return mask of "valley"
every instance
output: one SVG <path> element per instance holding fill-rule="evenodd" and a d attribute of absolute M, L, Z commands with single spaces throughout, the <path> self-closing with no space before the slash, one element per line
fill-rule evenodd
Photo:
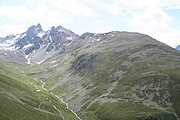
<path fill-rule="evenodd" d="M 106 33 L 86 33 L 79 35 L 61 26 L 53 27 L 49 31 L 44 31 L 40 24 L 31 26 L 25 33 L 15 35 L 7 36 L 4 41 L 0 41 L 0 72 L 0 100 L 1 104 L 0 109 L 0 119 L 5 120 L 11 119 L 16 120 L 22 119 L 29 120 L 78 120 L 150 120 L 179 120 L 180 112 L 180 52 L 162 43 L 147 35 L 133 32 L 124 32 L 114 31 Z"/>

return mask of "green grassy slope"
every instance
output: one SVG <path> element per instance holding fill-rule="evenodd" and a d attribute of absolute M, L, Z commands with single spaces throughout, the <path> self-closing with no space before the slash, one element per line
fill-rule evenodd
<path fill-rule="evenodd" d="M 93 84 L 94 89 L 90 92 L 90 98 L 101 95 L 107 92 L 109 85 L 115 82 L 118 82 L 116 86 L 107 97 L 116 99 L 120 98 L 126 101 L 127 100 L 133 103 L 135 102 L 140 103 L 146 100 L 150 100 L 157 103 L 165 108 L 167 107 L 168 102 L 172 102 L 174 104 L 172 106 L 170 105 L 167 111 L 175 111 L 180 117 L 180 112 L 177 106 L 179 104 L 180 88 L 179 90 L 180 80 L 180 53 L 165 45 L 154 40 L 150 37 L 134 33 L 129 36 L 127 33 L 116 35 L 119 37 L 112 37 L 103 41 L 96 46 L 93 50 L 85 50 L 90 52 L 85 53 L 79 55 L 72 64 L 72 68 L 77 72 L 81 74 L 85 79 L 89 78 Z M 107 110 L 113 108 L 110 102 L 106 111 L 110 113 L 103 112 L 98 115 L 101 119 L 107 119 L 107 114 L 112 117 L 113 116 L 117 116 L 113 119 L 120 119 L 121 117 L 117 117 L 118 113 L 122 113 L 122 109 L 116 110 L 115 112 Z M 136 106 L 134 116 L 139 116 L 141 113 Z M 93 108 L 99 112 L 103 111 L 103 107 L 98 108 Z M 146 114 L 151 114 L 151 111 L 141 110 Z M 128 114 L 131 109 L 130 109 L 125 112 L 121 116 Z M 128 108 L 132 106 L 128 104 L 123 107 Z M 148 105 L 144 104 L 147 106 L 153 108 L 153 104 Z M 168 98 L 164 98 L 170 94 Z M 93 49 L 90 46 L 89 49 Z M 167 119 L 171 119 L 169 118 L 165 117 Z M 127 119 L 126 117 L 123 119 Z"/>
<path fill-rule="evenodd" d="M 37 76 L 45 80 L 47 84 L 47 88 L 56 93 L 63 94 L 67 101 L 71 103 L 75 110 L 80 106 L 80 110 L 77 110 L 82 119 L 113 120 L 140 119 L 153 119 L 172 120 L 177 118 L 174 116 L 180 116 L 180 73 L 180 53 L 164 44 L 157 41 L 150 37 L 149 36 L 137 33 L 119 32 L 112 32 L 108 34 L 98 42 L 89 42 L 75 43 L 68 47 L 63 54 L 58 54 L 54 56 L 40 65 L 27 66 L 25 70 L 28 75 Z M 54 64 L 53 61 L 57 61 Z"/>
<path fill-rule="evenodd" d="M 31 77 L 26 76 L 26 75 L 21 73 L 18 67 L 13 67 L 14 65 L 4 60 L 0 60 L 0 71 L 1 69 L 0 78 L 0 119 L 3 120 L 60 120 L 64 117 L 70 120 L 74 120 L 77 118 L 66 108 L 65 104 L 62 103 L 56 98 L 48 92 L 44 91 L 41 87 L 41 85 L 38 81 L 36 89 L 31 83 L 34 81 Z M 58 110 L 60 110 L 63 117 L 60 114 Z M 36 92 L 38 88 L 40 91 Z M 57 109 L 54 108 L 55 105 Z"/>

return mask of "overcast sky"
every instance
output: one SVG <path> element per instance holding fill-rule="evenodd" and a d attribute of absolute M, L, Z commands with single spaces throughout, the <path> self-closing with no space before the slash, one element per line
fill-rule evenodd
<path fill-rule="evenodd" d="M 21 33 L 27 30 L 28 27 L 34 24 L 40 23 L 45 31 L 49 29 L 53 26 L 61 25 L 71 30 L 80 35 L 85 32 L 94 32 L 99 33 L 113 31 L 124 31 L 139 32 L 147 34 L 158 40 L 163 42 L 173 47 L 180 44 L 180 0 L 0 0 L 0 36 L 3 37 L 10 34 L 14 34 Z"/>

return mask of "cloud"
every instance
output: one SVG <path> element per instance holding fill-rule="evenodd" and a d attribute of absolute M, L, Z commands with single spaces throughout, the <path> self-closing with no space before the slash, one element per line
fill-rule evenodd
<path fill-rule="evenodd" d="M 22 0 L 22 3 L 19 3 L 18 6 L 12 6 L 4 4 L 3 6 L 0 6 L 0 21 L 4 21 L 3 18 L 10 22 L 4 23 L 6 22 L 1 22 L 0 25 L 8 26 L 8 28 L 2 27 L 4 28 L 0 30 L 5 32 L 1 32 L 0 35 L 3 35 L 7 33 L 7 31 L 13 31 L 13 29 L 15 33 L 19 31 L 17 30 L 14 29 L 15 24 L 17 26 L 26 26 L 26 28 L 33 24 L 37 24 L 37 22 L 41 23 L 44 27 L 45 25 L 45 29 L 49 29 L 50 27 L 54 25 L 65 24 L 69 24 L 73 22 L 74 15 L 75 16 L 88 17 L 92 17 L 97 16 L 96 12 L 92 9 L 77 0 L 70 0 L 72 1 L 64 0 L 52 0 L 54 1 L 46 0 L 25 0 L 27 1 Z M 12 28 L 9 27 L 12 26 Z"/>
<path fill-rule="evenodd" d="M 172 0 L 169 4 L 167 8 L 165 9 L 180 9 L 180 1 L 178 0 Z"/>
<path fill-rule="evenodd" d="M 43 28 L 48 29 L 54 25 L 61 25 L 65 26 L 74 25 L 78 30 L 77 31 L 89 29 L 85 25 L 81 25 L 82 22 L 87 23 L 94 21 L 99 21 L 92 24 L 94 25 L 86 25 L 96 31 L 98 26 L 99 32 L 105 31 L 102 29 L 113 29 L 121 24 L 112 21 L 118 21 L 123 22 L 123 26 L 118 30 L 123 30 L 134 31 L 144 33 L 149 35 L 167 44 L 172 46 L 180 44 L 180 32 L 179 28 L 171 26 L 178 23 L 178 19 L 173 16 L 168 14 L 167 11 L 173 9 L 180 10 L 180 0 L 152 0 L 148 1 L 142 0 L 70 0 L 72 1 L 66 0 L 19 0 L 22 2 L 15 5 L 17 6 L 10 5 L 3 3 L 0 7 L 0 26 L 1 24 L 0 32 L 0 36 L 9 33 L 8 31 L 16 33 L 22 32 L 26 30 L 29 26 L 38 22 L 42 24 Z M 78 28 L 80 26 L 85 28 Z M 113 20 L 117 18 L 119 20 Z M 87 31 L 81 31 L 82 33 Z M 15 26 L 17 26 L 17 30 Z M 79 24 L 75 25 L 74 24 Z"/>
<path fill-rule="evenodd" d="M 53 2 L 49 2 L 50 1 L 46 0 L 47 2 L 57 9 L 65 11 L 71 13 L 73 15 L 89 16 L 95 16 L 97 15 L 95 11 L 86 5 L 84 5 L 81 1 L 77 0 L 70 0 L 72 1 L 66 0 L 53 0 Z"/>
<path fill-rule="evenodd" d="M 17 26 L 17 25 L 1 25 L 1 27 L 0 27 L 0 33 L 2 33 L 3 32 L 4 34 L 2 34 L 2 35 L 0 34 L 1 36 L 0 37 L 3 37 L 3 35 L 10 35 L 10 34 L 13 34 L 16 33 L 16 31 L 22 32 L 21 33 L 25 31 L 25 29 L 27 29 L 24 25 L 19 25 Z M 5 37 L 5 36 L 4 36 Z"/>
<path fill-rule="evenodd" d="M 26 4 L 27 2 L 27 7 L 31 8 L 36 7 L 34 8 L 41 6 L 41 7 L 43 6 L 50 9 L 51 10 L 53 9 L 54 10 L 68 13 L 72 15 L 76 15 L 87 16 L 85 17 L 90 16 L 95 16 L 97 15 L 95 11 L 86 5 L 85 5 L 79 0 L 70 0 L 72 1 L 64 0 L 52 0 L 54 1 L 48 0 L 27 0 Z"/>
<path fill-rule="evenodd" d="M 104 2 L 97 0 L 86 0 L 93 4 L 99 7 L 103 8 L 109 13 L 113 15 L 120 15 L 122 11 L 122 7 L 121 9 L 122 6 L 120 8 L 119 5 L 118 6 L 117 1 L 114 2 L 110 1 L 110 3 L 106 3 L 103 1 Z M 122 5 L 124 4 L 120 4 Z"/>
<path fill-rule="evenodd" d="M 152 0 L 148 1 L 142 0 L 117 0 L 111 1 L 108 3 L 103 2 L 99 0 L 87 0 L 91 3 L 105 10 L 110 14 L 114 16 L 118 16 L 122 19 L 124 19 L 126 25 L 129 29 L 128 30 L 132 31 L 132 30 L 146 34 L 147 34 L 157 39 L 162 42 L 174 47 L 175 45 L 180 44 L 180 30 L 173 27 L 170 25 L 174 22 L 174 18 L 170 17 L 166 12 L 166 10 L 171 9 L 180 9 L 180 1 L 178 0 Z"/>
<path fill-rule="evenodd" d="M 174 28 L 170 26 L 171 21 L 172 23 L 173 18 L 172 18 L 158 7 L 153 7 L 145 10 L 144 12 L 140 13 L 134 12 L 136 13 L 132 13 L 132 16 L 130 20 L 128 20 L 128 23 L 129 27 L 135 28 L 135 30 L 140 32 L 143 33 L 150 35 L 155 38 L 162 42 L 163 42 L 173 47 L 178 44 L 180 44 L 180 40 L 178 43 L 178 41 L 180 38 L 180 30 Z"/>

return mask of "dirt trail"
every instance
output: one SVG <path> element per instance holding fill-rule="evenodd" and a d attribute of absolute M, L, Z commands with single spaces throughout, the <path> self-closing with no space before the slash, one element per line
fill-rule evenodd
<path fill-rule="evenodd" d="M 67 109 L 71 111 L 76 117 L 78 120 L 83 120 L 76 114 L 78 113 L 76 113 L 70 108 L 69 107 L 68 103 L 65 102 L 62 98 L 63 97 L 60 97 L 52 92 L 50 92 L 53 96 L 60 100 L 63 104 L 65 104 Z M 57 109 L 57 107 L 51 103 L 51 100 L 50 102 L 51 104 L 54 108 L 55 109 L 58 111 L 63 119 L 64 120 L 65 120 L 65 117 L 64 117 L 59 109 Z M 41 87 L 44 91 L 48 92 L 48 91 L 44 86 L 47 84 L 41 80 L 40 82 L 42 83 Z M 33 78 L 35 81 L 33 82 L 31 82 L 31 86 L 32 85 L 36 88 L 37 86 L 33 84 L 34 82 L 37 81 L 37 78 Z M 36 91 L 37 91 L 38 90 L 36 90 Z"/>

